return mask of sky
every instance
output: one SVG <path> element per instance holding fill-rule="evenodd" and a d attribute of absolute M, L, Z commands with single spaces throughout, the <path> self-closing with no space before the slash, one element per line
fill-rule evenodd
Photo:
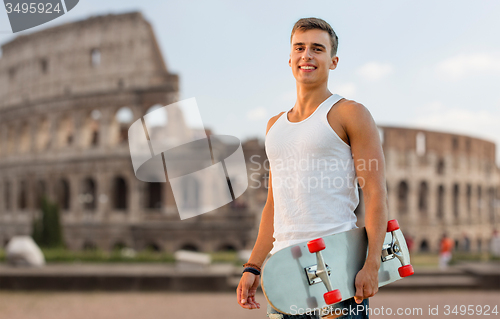
<path fill-rule="evenodd" d="M 381 2 L 367 1 L 232 1 L 82 0 L 74 9 L 60 18 L 22 33 L 30 33 L 63 23 L 87 18 L 92 15 L 140 11 L 152 25 L 169 71 L 180 75 L 180 99 L 196 98 L 204 125 L 215 133 L 233 135 L 243 140 L 255 137 L 264 139 L 268 118 L 292 108 L 295 102 L 295 81 L 288 63 L 290 48 L 290 33 L 294 23 L 302 17 L 319 17 L 330 23 L 339 37 L 338 68 L 330 72 L 329 91 L 366 105 L 377 124 L 427 129 L 469 135 L 490 140 L 500 145 L 500 96 L 497 92 L 500 76 L 500 1 L 420 1 L 390 0 Z M 0 8 L 0 44 L 13 38 L 5 8 Z"/>

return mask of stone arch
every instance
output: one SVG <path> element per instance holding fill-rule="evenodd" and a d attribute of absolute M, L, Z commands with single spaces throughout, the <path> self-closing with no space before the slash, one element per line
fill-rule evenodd
<path fill-rule="evenodd" d="M 490 187 L 488 190 L 488 210 L 489 220 L 492 224 L 495 223 L 495 199 L 496 201 L 495 195 L 495 191 L 494 187 Z"/>
<path fill-rule="evenodd" d="M 437 217 L 439 220 L 443 220 L 444 218 L 444 212 L 445 206 L 444 208 L 445 194 L 445 189 L 443 185 L 439 185 L 438 188 L 437 193 Z"/>
<path fill-rule="evenodd" d="M 398 200 L 397 205 L 398 213 L 402 215 L 407 214 L 408 212 L 408 202 L 409 188 L 407 183 L 404 180 L 399 183 L 398 188 Z"/>
<path fill-rule="evenodd" d="M 23 122 L 20 126 L 19 137 L 19 145 L 18 147 L 19 153 L 28 153 L 30 150 L 31 145 L 30 140 L 31 142 L 30 135 L 30 128 L 27 122 Z"/>
<path fill-rule="evenodd" d="M 74 140 L 74 132 L 75 130 L 74 125 L 74 121 L 70 114 L 66 114 L 60 119 L 57 132 L 58 147 L 63 148 L 72 145 L 72 144 Z"/>
<path fill-rule="evenodd" d="M 125 106 L 120 108 L 115 112 L 110 124 L 110 141 L 111 145 L 119 145 L 126 144 L 128 140 L 128 129 L 130 126 L 134 119 L 134 115 L 132 109 L 129 107 Z"/>
<path fill-rule="evenodd" d="M 50 140 L 49 123 L 49 119 L 45 116 L 41 118 L 40 119 L 38 123 L 38 128 L 36 136 L 36 147 L 37 151 L 44 151 L 48 149 Z"/>
<path fill-rule="evenodd" d="M 83 146 L 88 147 L 98 147 L 100 140 L 100 133 L 101 125 L 100 120 L 102 116 L 101 112 L 97 108 L 87 113 L 83 127 L 81 132 L 83 140 L 82 142 Z"/>
<path fill-rule="evenodd" d="M 69 210 L 70 208 L 70 202 L 71 198 L 70 185 L 68 181 L 64 178 L 60 179 L 57 185 L 56 190 L 56 195 L 57 201 L 61 210 Z"/>
<path fill-rule="evenodd" d="M 82 194 L 80 195 L 81 199 L 80 199 L 83 204 L 84 209 L 92 211 L 96 209 L 96 184 L 92 178 L 88 177 L 88 178 L 84 179 L 82 187 Z"/>
<path fill-rule="evenodd" d="M 460 192 L 460 188 L 459 184 L 455 183 L 453 186 L 453 214 L 455 219 L 458 219 L 459 217 L 459 211 L 460 207 L 459 202 Z"/>
<path fill-rule="evenodd" d="M 114 209 L 119 210 L 127 210 L 128 206 L 128 190 L 127 183 L 123 177 L 119 176 L 118 176 L 114 178 L 113 189 L 113 205 Z"/>
<path fill-rule="evenodd" d="M 11 195 L 12 193 L 11 186 L 12 188 L 11 183 L 8 179 L 4 183 L 4 206 L 6 211 L 12 210 L 12 206 Z"/>
<path fill-rule="evenodd" d="M 472 202 L 472 188 L 471 184 L 467 184 L 466 189 L 466 204 L 468 220 L 470 221 L 471 220 Z"/>
<path fill-rule="evenodd" d="M 218 251 L 227 252 L 233 252 L 237 251 L 237 247 L 233 244 L 229 243 L 226 243 L 219 246 Z"/>
<path fill-rule="evenodd" d="M 481 185 L 478 185 L 477 188 L 477 209 L 478 217 L 481 216 L 482 210 L 482 189 Z"/>
<path fill-rule="evenodd" d="M 437 166 L 436 171 L 438 175 L 444 175 L 445 173 L 445 164 L 444 159 L 440 158 L 437 163 Z"/>
<path fill-rule="evenodd" d="M 428 200 L 429 192 L 428 185 L 426 181 L 422 181 L 419 186 L 418 200 L 418 204 L 419 212 L 423 214 L 427 214 L 428 212 Z"/>
<path fill-rule="evenodd" d="M 152 209 L 161 209 L 163 205 L 163 187 L 164 183 L 154 183 L 150 182 L 152 183 L 146 183 L 145 191 L 146 189 L 146 191 L 144 195 L 146 200 L 145 201 L 145 208 Z"/>
<path fill-rule="evenodd" d="M 162 250 L 160 245 L 155 242 L 150 242 L 145 246 L 145 250 L 147 250 L 155 252 L 161 252 Z"/>
<path fill-rule="evenodd" d="M 16 134 L 15 129 L 12 125 L 7 128 L 7 137 L 6 146 L 7 154 L 13 154 L 15 149 L 16 141 Z"/>
<path fill-rule="evenodd" d="M 19 210 L 24 210 L 28 208 L 27 197 L 27 181 L 23 179 L 24 180 L 20 180 L 19 184 L 18 201 L 18 206 Z"/>
<path fill-rule="evenodd" d="M 428 239 L 423 239 L 420 243 L 419 248 L 420 252 L 429 252 L 430 250 L 429 244 L 427 240 Z"/>

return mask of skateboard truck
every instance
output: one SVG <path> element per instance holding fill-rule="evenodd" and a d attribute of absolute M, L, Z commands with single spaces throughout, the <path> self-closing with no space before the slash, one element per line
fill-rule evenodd
<path fill-rule="evenodd" d="M 388 221 L 387 232 L 390 232 L 392 236 L 391 242 L 383 245 L 383 248 L 381 257 L 383 262 L 396 258 L 400 261 L 402 266 L 398 268 L 399 275 L 402 277 L 406 277 L 414 274 L 414 271 L 412 265 L 408 263 L 406 259 L 401 253 L 401 246 L 397 237 L 394 232 L 400 228 L 398 223 L 396 219 Z"/>
<path fill-rule="evenodd" d="M 312 285 L 321 282 L 325 284 L 327 291 L 324 295 L 325 302 L 328 304 L 331 304 L 339 302 L 342 300 L 341 294 L 339 289 L 332 290 L 332 287 L 329 276 L 332 270 L 325 263 L 322 255 L 320 250 L 324 250 L 326 246 L 324 241 L 322 238 L 318 238 L 307 243 L 308 248 L 311 253 L 316 253 L 317 265 L 310 266 L 305 268 L 305 271 L 310 285 Z"/>

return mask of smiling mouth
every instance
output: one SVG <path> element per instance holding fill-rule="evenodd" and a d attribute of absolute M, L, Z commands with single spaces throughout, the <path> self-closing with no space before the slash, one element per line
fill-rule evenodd
<path fill-rule="evenodd" d="M 313 66 L 299 66 L 299 69 L 308 70 L 314 70 L 317 68 Z"/>

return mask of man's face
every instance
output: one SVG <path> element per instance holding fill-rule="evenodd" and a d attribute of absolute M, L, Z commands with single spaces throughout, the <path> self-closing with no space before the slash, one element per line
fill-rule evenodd
<path fill-rule="evenodd" d="M 327 82 L 328 80 L 329 71 L 336 68 L 338 61 L 338 57 L 331 57 L 331 44 L 329 34 L 325 31 L 317 29 L 303 31 L 296 31 L 292 37 L 290 58 L 289 63 L 296 81 L 305 84 L 313 84 Z"/>

